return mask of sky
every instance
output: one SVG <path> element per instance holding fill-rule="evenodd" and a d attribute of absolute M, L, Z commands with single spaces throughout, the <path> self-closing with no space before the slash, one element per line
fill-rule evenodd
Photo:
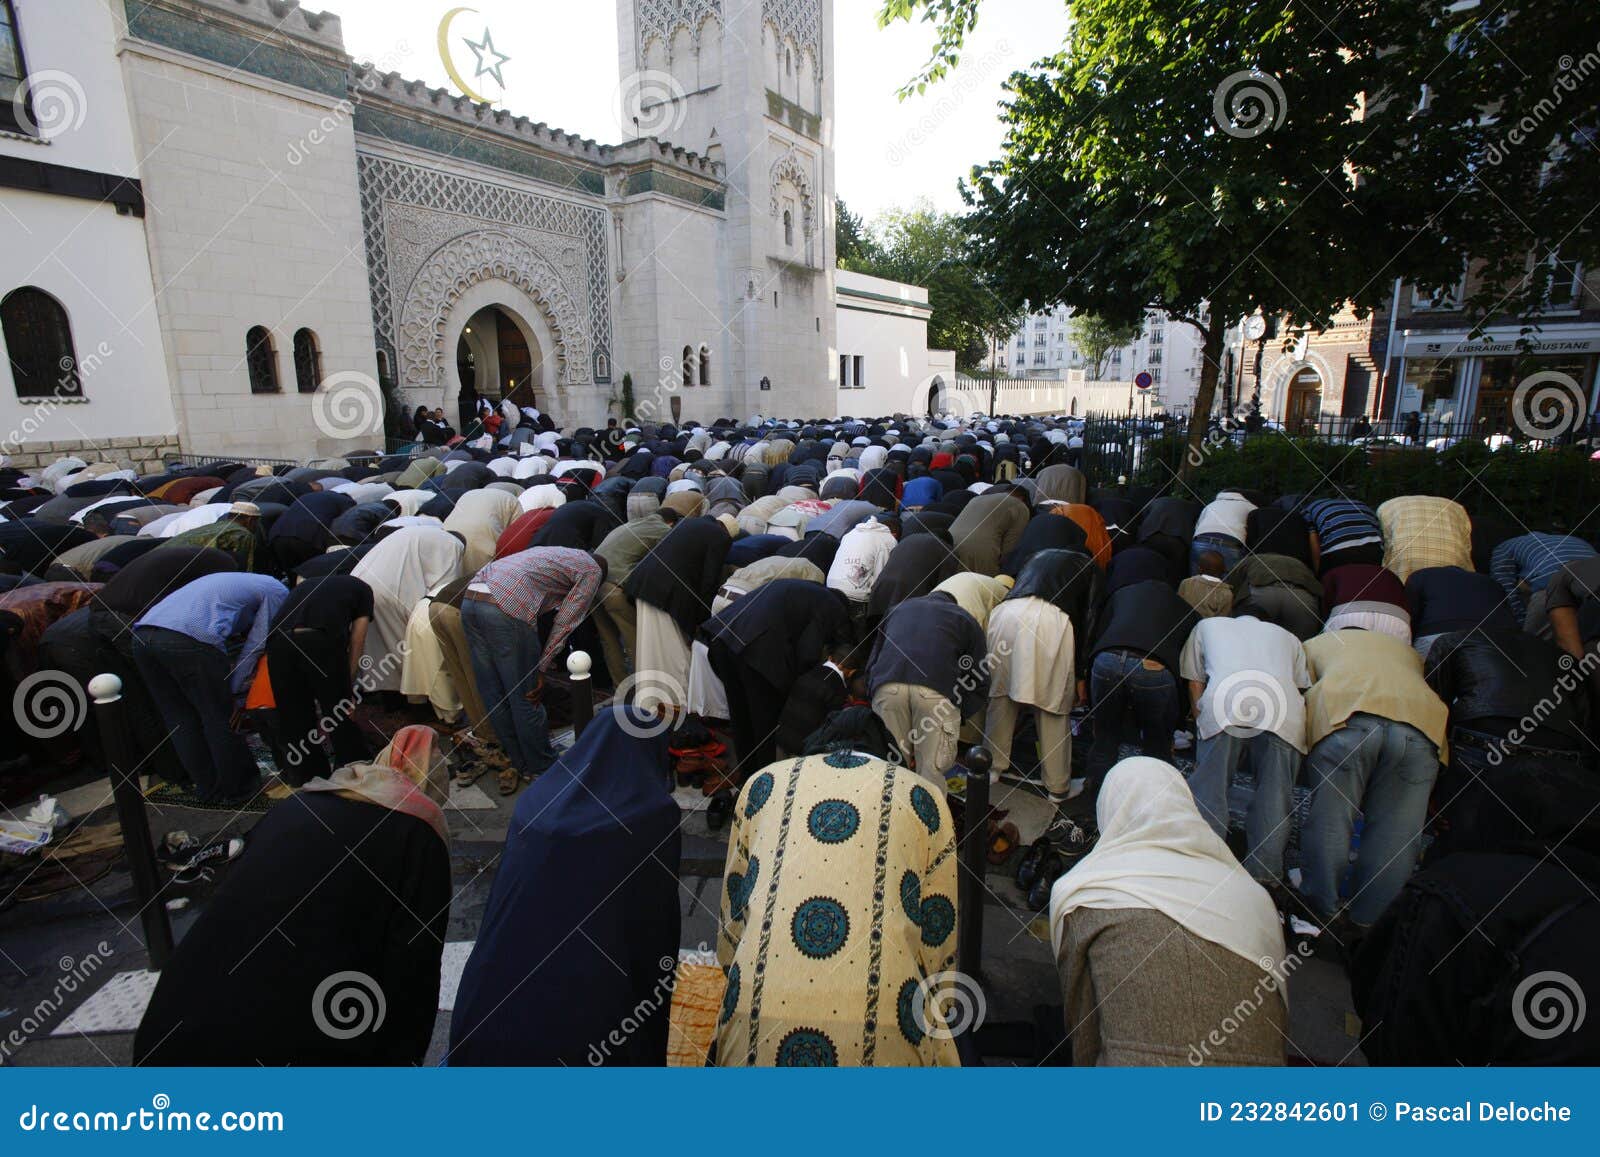
<path fill-rule="evenodd" d="M 886 209 L 925 200 L 947 211 L 962 207 L 956 184 L 974 165 L 997 157 L 1002 134 L 996 113 L 1004 77 L 1061 44 L 1067 24 L 1063 0 L 986 0 L 978 26 L 955 72 L 922 95 L 900 102 L 895 93 L 929 57 L 933 32 L 922 24 L 876 27 L 877 0 L 834 0 L 837 192 L 854 211 L 872 217 Z M 620 143 L 616 4 L 610 0 L 473 0 L 449 25 L 453 55 L 464 78 L 509 111 L 605 143 Z M 454 90 L 436 48 L 439 23 L 451 5 L 423 0 L 306 0 L 306 8 L 325 7 L 341 17 L 346 48 L 356 59 Z M 486 26 L 501 61 L 502 90 L 486 76 L 474 77 L 479 55 L 462 44 L 465 37 L 479 42 Z M 484 65 L 498 60 L 483 46 Z"/>

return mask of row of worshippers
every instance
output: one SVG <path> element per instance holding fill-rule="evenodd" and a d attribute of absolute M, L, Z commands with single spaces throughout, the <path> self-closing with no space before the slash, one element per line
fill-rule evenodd
<path fill-rule="evenodd" d="M 738 798 L 721 892 L 715 970 L 680 960 L 682 813 L 673 799 L 668 731 L 654 715 L 620 705 L 604 711 L 518 802 L 483 918 L 453 998 L 442 1064 L 457 1065 L 917 1066 L 971 1063 L 977 1052 L 970 1011 L 986 994 L 949 990 L 960 920 L 953 818 L 945 799 L 906 767 L 871 756 L 867 729 L 841 727 L 828 745 L 760 770 Z M 185 937 L 161 977 L 134 1041 L 142 1065 L 412 1065 L 424 1062 L 436 1032 L 452 880 L 442 811 L 449 761 L 432 728 L 408 726 L 379 757 L 314 781 L 263 817 L 242 857 Z M 1110 769 L 1097 802 L 1099 844 L 1053 885 L 1048 923 L 1062 997 L 1061 1033 L 1036 1037 L 1032 1061 L 1057 1064 L 1282 1065 L 1291 1038 L 1287 997 L 1304 957 L 1288 951 L 1275 902 L 1202 815 L 1180 773 L 1168 763 L 1137 755 Z M 1583 869 L 1600 848 L 1600 824 L 1569 836 L 1526 779 L 1511 788 L 1540 826 L 1510 846 L 1503 832 L 1480 829 L 1419 875 L 1356 957 L 1355 975 L 1369 1058 L 1382 1064 L 1595 1063 L 1600 1032 L 1526 1034 L 1507 987 L 1550 966 L 1592 981 L 1594 912 L 1581 901 L 1582 877 L 1549 861 L 1556 844 Z M 1525 962 L 1502 953 L 1505 937 L 1524 946 Z"/>

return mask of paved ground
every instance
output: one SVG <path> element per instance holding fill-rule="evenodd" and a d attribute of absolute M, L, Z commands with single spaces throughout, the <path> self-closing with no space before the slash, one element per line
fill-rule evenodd
<path fill-rule="evenodd" d="M 0 876 L 0 1063 L 31 1065 L 129 1064 L 138 1007 L 109 1010 L 106 1024 L 97 1015 L 110 1002 L 112 978 L 147 967 L 129 874 L 119 858 L 99 879 L 67 880 L 67 888 L 54 896 L 17 902 L 18 874 Z M 1021 1026 L 1060 1023 L 1060 997 L 1044 920 L 1029 910 L 1005 869 L 994 869 L 988 877 L 982 969 L 990 1029 L 983 1038 L 991 1063 L 1025 1063 L 1031 1036 Z M 487 777 L 450 812 L 455 893 L 447 939 L 463 947 L 447 951 L 445 989 L 450 994 L 485 906 L 516 797 L 501 799 Z M 1290 977 L 1290 1055 L 1315 1064 L 1360 1064 L 1359 1033 L 1342 969 L 1312 958 Z M 703 811 L 686 810 L 679 892 L 683 918 L 681 944 L 686 949 L 714 949 L 727 834 L 709 832 Z M 169 807 L 149 808 L 155 837 L 181 828 L 199 836 L 246 835 L 258 818 Z M 91 781 L 61 797 L 68 811 L 92 823 L 116 821 L 105 780 Z M 1001 789 L 996 806 L 1008 807 L 1026 839 L 1041 814 L 1030 796 Z M 190 906 L 173 914 L 174 931 L 180 938 L 212 889 L 203 885 L 189 891 Z M 451 1014 L 441 1011 L 430 1058 L 441 1055 Z M 96 1013 L 95 1024 L 74 1025 L 73 1012 Z M 701 802 L 685 790 L 679 794 L 687 808 Z M 82 976 L 69 993 L 63 978 Z M 101 999 L 84 1011 L 83 1002 L 98 993 Z"/>

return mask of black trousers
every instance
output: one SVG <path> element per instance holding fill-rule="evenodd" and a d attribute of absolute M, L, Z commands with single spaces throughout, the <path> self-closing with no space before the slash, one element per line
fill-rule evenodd
<path fill-rule="evenodd" d="M 777 760 L 777 736 L 786 693 L 742 663 L 720 643 L 713 643 L 709 649 L 709 659 L 713 670 L 725 685 L 738 760 L 735 772 L 738 778 L 746 778 Z"/>
<path fill-rule="evenodd" d="M 225 651 L 178 632 L 160 628 L 139 628 L 139 646 L 135 653 L 138 669 L 162 715 L 196 795 L 204 802 L 225 803 L 247 798 L 259 788 L 259 770 L 245 740 L 231 728 L 234 698 L 228 681 L 234 663 Z"/>
<path fill-rule="evenodd" d="M 183 784 L 189 782 L 189 775 L 180 760 L 168 726 L 141 675 L 135 658 L 141 643 L 132 626 L 133 618 L 109 610 L 97 608 L 90 611 L 90 624 L 101 669 L 118 676 L 123 684 L 122 696 L 131 730 L 143 763 L 140 772 L 151 772 L 172 783 Z"/>
<path fill-rule="evenodd" d="M 316 630 L 275 631 L 268 639 L 267 652 L 270 678 L 277 709 L 279 740 L 274 752 L 283 779 L 293 787 L 327 774 L 331 769 L 324 743 L 331 743 L 336 767 L 368 759 L 372 755 L 353 718 L 358 702 L 351 678 L 347 640 Z"/>

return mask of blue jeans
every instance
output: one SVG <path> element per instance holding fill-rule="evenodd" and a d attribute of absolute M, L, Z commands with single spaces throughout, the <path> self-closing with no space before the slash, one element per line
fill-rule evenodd
<path fill-rule="evenodd" d="M 502 612 L 494 603 L 467 597 L 461 605 L 462 626 L 470 649 L 474 679 L 495 733 L 512 764 L 523 777 L 541 774 L 559 755 L 549 740 L 546 711 L 543 706 L 529 702 L 524 694 L 536 685 L 542 646 L 536 626 Z"/>
<path fill-rule="evenodd" d="M 1142 754 L 1170 762 L 1173 733 L 1180 721 L 1179 688 L 1172 672 L 1163 667 L 1147 668 L 1140 656 L 1124 651 L 1105 651 L 1095 656 L 1091 666 L 1090 683 L 1094 737 L 1088 760 L 1088 772 L 1096 793 L 1107 772 L 1115 764 L 1123 743 L 1135 744 Z"/>
<path fill-rule="evenodd" d="M 1246 818 L 1247 854 L 1244 865 L 1255 879 L 1268 884 L 1282 881 L 1284 852 L 1289 838 L 1293 804 L 1292 789 L 1302 761 L 1301 753 L 1275 733 L 1262 731 L 1247 737 L 1224 732 L 1198 741 L 1196 768 L 1188 782 L 1200 811 L 1215 832 L 1226 840 L 1229 825 L 1228 794 L 1241 757 L 1248 757 L 1258 784 Z"/>
<path fill-rule="evenodd" d="M 1371 926 L 1399 893 L 1416 866 L 1430 795 L 1439 770 L 1436 747 L 1420 732 L 1406 724 L 1359 712 L 1316 744 L 1306 758 L 1306 773 L 1313 792 L 1309 819 L 1301 840 L 1305 855 L 1304 890 L 1314 910 L 1324 919 L 1332 918 L 1338 907 L 1338 881 L 1349 861 L 1350 841 L 1357 812 L 1364 814 L 1363 834 L 1351 881 L 1349 916 L 1359 927 Z"/>
<path fill-rule="evenodd" d="M 1225 574 L 1232 571 L 1245 555 L 1245 546 L 1232 536 L 1218 533 L 1207 533 L 1193 537 L 1190 548 L 1190 575 L 1199 573 L 1197 563 L 1200 555 L 1208 551 L 1215 552 L 1223 558 Z"/>

